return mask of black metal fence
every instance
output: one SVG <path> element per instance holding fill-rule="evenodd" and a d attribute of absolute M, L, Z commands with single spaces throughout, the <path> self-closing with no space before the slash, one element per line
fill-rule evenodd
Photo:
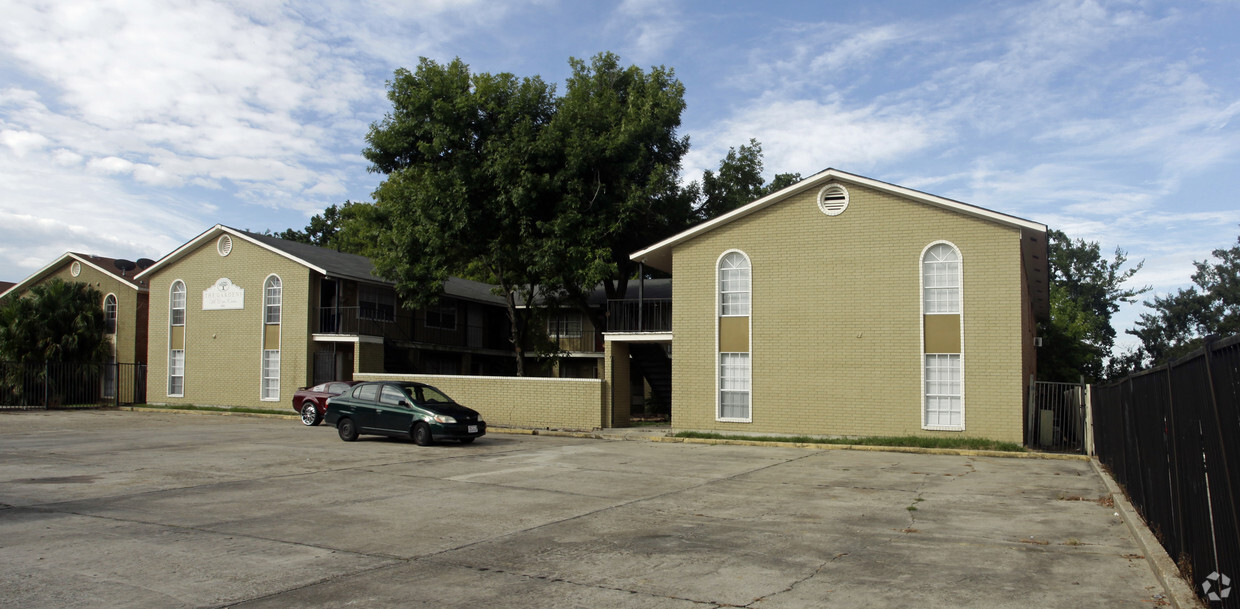
<path fill-rule="evenodd" d="M 1173 363 L 1135 374 L 1120 382 L 1094 388 L 1091 401 L 1096 452 L 1173 559 L 1177 561 L 1184 576 L 1210 607 L 1240 608 L 1240 514 L 1238 510 L 1240 484 L 1240 335 L 1210 343 L 1196 352 Z"/>
<path fill-rule="evenodd" d="M 1031 386 L 1026 419 L 1026 445 L 1032 448 L 1054 451 L 1085 452 L 1085 400 L 1086 392 L 1084 383 L 1070 383 L 1037 381 Z"/>
<path fill-rule="evenodd" d="M 85 363 L 47 362 L 30 365 L 0 361 L 0 410 L 39 409 L 141 403 L 145 402 L 146 380 L 146 368 L 145 364 L 121 363 Z"/>

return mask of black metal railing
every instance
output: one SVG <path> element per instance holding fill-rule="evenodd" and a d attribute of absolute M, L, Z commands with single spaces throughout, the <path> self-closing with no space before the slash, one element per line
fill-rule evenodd
<path fill-rule="evenodd" d="M 1213 607 L 1240 607 L 1240 594 L 1233 589 L 1227 597 L 1221 594 L 1225 578 L 1235 587 L 1240 581 L 1240 496 L 1240 339 L 1239 335 L 1207 345 L 1178 361 L 1136 374 L 1117 383 L 1094 388 L 1091 401 L 1095 448 L 1100 462 L 1106 466 L 1197 593 Z"/>
<path fill-rule="evenodd" d="M 548 337 L 559 350 L 569 352 L 603 352 L 602 334 L 594 331 L 570 331 L 562 334 L 552 334 Z"/>
<path fill-rule="evenodd" d="M 389 312 L 380 312 L 371 307 L 352 307 L 320 307 L 319 314 L 318 333 L 331 334 L 375 336 L 387 336 L 397 331 L 398 326 L 395 321 L 394 315 Z"/>
<path fill-rule="evenodd" d="M 1055 451 L 1085 452 L 1085 395 L 1085 385 L 1081 383 L 1070 383 L 1037 381 L 1031 388 L 1026 424 L 1026 445 L 1032 448 Z"/>
<path fill-rule="evenodd" d="M 672 301 L 668 298 L 661 299 L 623 300 L 608 300 L 608 315 L 607 332 L 667 332 L 672 330 Z"/>
<path fill-rule="evenodd" d="M 90 363 L 44 362 L 33 364 L 22 364 L 14 362 L 0 362 L 0 410 L 63 408 L 80 406 L 117 405 L 146 402 L 146 365 L 131 363 Z"/>

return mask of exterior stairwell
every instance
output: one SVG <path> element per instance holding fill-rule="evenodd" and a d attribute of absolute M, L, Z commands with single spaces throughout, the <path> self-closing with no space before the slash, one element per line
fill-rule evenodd
<path fill-rule="evenodd" d="M 631 343 L 629 347 L 631 359 L 638 368 L 650 386 L 653 393 L 663 400 L 665 404 L 671 404 L 672 383 L 671 362 L 663 345 L 651 343 Z"/>

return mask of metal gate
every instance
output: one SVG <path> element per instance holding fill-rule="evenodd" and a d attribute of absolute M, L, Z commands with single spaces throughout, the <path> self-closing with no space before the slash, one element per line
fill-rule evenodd
<path fill-rule="evenodd" d="M 1082 383 L 1070 383 L 1037 381 L 1031 384 L 1025 430 L 1026 445 L 1030 448 L 1051 451 L 1086 453 L 1087 424 L 1086 405 L 1086 385 Z"/>

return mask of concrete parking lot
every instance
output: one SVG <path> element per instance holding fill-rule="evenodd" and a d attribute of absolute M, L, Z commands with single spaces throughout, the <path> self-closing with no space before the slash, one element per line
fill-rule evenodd
<path fill-rule="evenodd" d="M 91 411 L 0 413 L 0 605 L 11 607 L 668 607 L 1021 607 L 1153 607 L 1163 603 L 1163 590 L 1122 520 L 1098 500 L 1107 489 L 1087 462 L 639 442 L 492 434 L 471 445 L 445 444 L 426 448 L 379 437 L 344 444 L 330 428 L 306 428 L 294 421 L 195 415 Z"/>

